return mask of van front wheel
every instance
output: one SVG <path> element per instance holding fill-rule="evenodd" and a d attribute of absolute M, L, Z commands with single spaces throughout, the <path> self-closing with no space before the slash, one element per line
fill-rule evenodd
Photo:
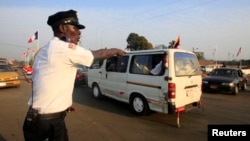
<path fill-rule="evenodd" d="M 145 98 L 139 95 L 135 95 L 131 98 L 130 105 L 133 111 L 136 115 L 145 115 L 149 113 L 149 107 L 147 102 Z"/>

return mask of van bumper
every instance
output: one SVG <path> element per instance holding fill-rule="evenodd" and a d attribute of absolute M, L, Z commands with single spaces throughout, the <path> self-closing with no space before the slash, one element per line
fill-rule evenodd
<path fill-rule="evenodd" d="M 168 110 L 170 114 L 173 113 L 185 111 L 188 111 L 199 108 L 202 106 L 202 102 L 200 101 L 196 101 L 198 102 L 194 102 L 186 105 L 182 107 L 178 107 L 178 108 L 174 105 L 172 103 L 168 103 Z"/>

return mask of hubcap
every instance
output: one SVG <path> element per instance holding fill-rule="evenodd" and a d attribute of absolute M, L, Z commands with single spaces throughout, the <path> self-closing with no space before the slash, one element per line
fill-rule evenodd
<path fill-rule="evenodd" d="M 133 106 L 135 110 L 135 111 L 140 112 L 142 112 L 144 107 L 144 105 L 142 99 L 141 99 L 137 97 L 136 97 L 133 102 Z"/>
<path fill-rule="evenodd" d="M 97 87 L 95 86 L 93 89 L 93 95 L 96 97 L 98 97 L 99 93 L 99 91 Z"/>

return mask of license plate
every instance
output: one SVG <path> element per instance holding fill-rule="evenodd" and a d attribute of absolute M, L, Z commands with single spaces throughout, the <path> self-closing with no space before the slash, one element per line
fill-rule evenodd
<path fill-rule="evenodd" d="M 217 89 L 217 86 L 215 85 L 211 85 L 210 88 L 213 89 Z"/>
<path fill-rule="evenodd" d="M 6 86 L 6 83 L 0 83 L 0 86 Z"/>

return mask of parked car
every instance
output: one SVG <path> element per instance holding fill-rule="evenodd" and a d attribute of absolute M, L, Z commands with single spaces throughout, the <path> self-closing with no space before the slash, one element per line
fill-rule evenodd
<path fill-rule="evenodd" d="M 205 92 L 219 91 L 226 92 L 230 92 L 235 95 L 239 92 L 239 89 L 244 90 L 246 89 L 247 85 L 247 78 L 246 76 L 240 68 L 227 68 L 223 67 L 221 68 L 217 68 L 210 72 L 206 78 L 205 76 L 202 80 L 202 90 Z"/>
<path fill-rule="evenodd" d="M 5 58 L 0 58 L 0 64 L 8 64 L 8 60 Z"/>
<path fill-rule="evenodd" d="M 204 73 L 210 73 L 215 67 L 216 66 L 212 66 L 206 65 L 208 66 L 201 66 L 201 71 Z"/>
<path fill-rule="evenodd" d="M 15 72 L 15 70 L 9 65 L 5 63 L 4 64 L 0 64 L 0 88 L 7 87 L 16 87 L 20 86 L 21 82 L 19 78 L 19 76 L 17 72 Z"/>
<path fill-rule="evenodd" d="M 24 65 L 23 70 L 27 75 L 31 75 L 33 72 L 33 71 L 32 67 L 28 66 L 25 66 Z"/>
<path fill-rule="evenodd" d="M 82 65 L 78 65 L 77 67 L 78 67 L 75 80 L 75 86 L 83 85 L 87 85 L 87 78 L 88 80 L 87 75 L 88 68 L 86 66 Z"/>

